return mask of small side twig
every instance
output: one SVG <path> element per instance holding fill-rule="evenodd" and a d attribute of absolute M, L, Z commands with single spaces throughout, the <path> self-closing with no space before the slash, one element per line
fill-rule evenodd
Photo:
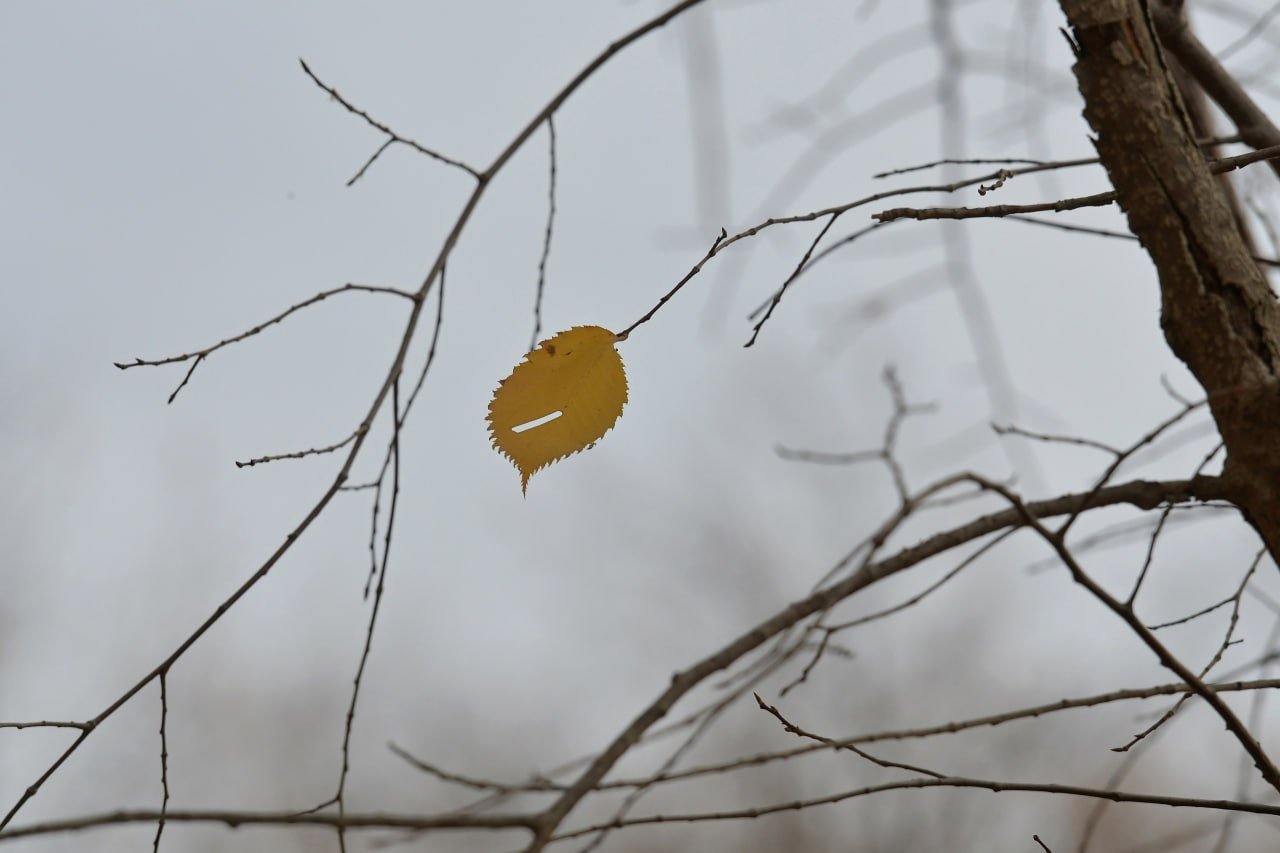
<path fill-rule="evenodd" d="M 895 208 L 872 214 L 873 219 L 884 222 L 905 218 L 920 220 L 946 219 L 957 220 L 980 218 L 996 218 L 1022 214 L 1048 211 L 1059 212 L 1087 207 L 1109 205 L 1118 198 L 1114 190 L 1092 195 L 1031 204 L 998 205 L 972 208 Z M 1251 152 L 1208 162 L 1208 169 L 1215 174 L 1222 174 L 1258 162 L 1280 159 L 1280 145 L 1274 145 Z"/>
<path fill-rule="evenodd" d="M 464 171 L 478 180 L 482 177 L 479 171 L 464 162 L 447 156 L 400 135 L 386 125 L 378 121 L 343 97 L 336 89 L 323 82 L 310 68 L 304 60 L 298 59 L 305 74 L 319 87 L 348 111 L 364 120 L 370 126 L 385 134 L 388 138 L 347 183 L 349 187 L 359 179 L 387 148 L 396 143 L 403 144 L 431 158 Z"/>
<path fill-rule="evenodd" d="M 1155 549 L 1162 533 L 1164 531 L 1174 509 L 1174 504 L 1170 503 L 1165 505 L 1151 534 L 1141 570 L 1130 594 L 1126 601 L 1126 606 L 1132 608 L 1153 564 Z M 1201 475 L 1214 458 L 1223 450 L 1224 444 L 1220 442 L 1207 454 L 1206 454 L 1193 472 L 1193 477 Z M 1242 592 L 1243 588 L 1236 595 L 1237 599 Z"/>
<path fill-rule="evenodd" d="M 162 793 L 162 803 L 157 823 L 156 832 L 153 841 L 153 853 L 158 853 L 162 834 L 165 826 L 170 794 L 168 771 L 167 726 L 168 707 L 167 698 L 167 670 L 161 672 L 158 678 L 161 704 L 161 713 L 159 730 L 160 740 L 160 754 Z"/>
<path fill-rule="evenodd" d="M 814 741 L 835 749 L 853 752 L 864 759 L 883 768 L 903 770 L 939 779 L 946 777 L 929 769 L 879 758 L 851 744 L 842 744 L 828 737 L 810 732 L 801 728 L 790 721 L 774 706 L 765 702 L 758 693 L 754 693 L 758 707 L 771 715 L 781 723 L 785 731 L 805 739 Z"/>
<path fill-rule="evenodd" d="M 743 346 L 748 348 L 754 345 L 763 326 L 769 319 L 789 287 L 802 272 L 818 245 L 841 215 L 840 211 L 831 214 L 827 222 L 812 241 L 793 271 L 775 293 L 762 317 L 754 324 L 750 338 Z"/>
<path fill-rule="evenodd" d="M 1035 533 L 1057 554 L 1073 580 L 1122 620 L 1144 645 L 1170 670 L 1191 687 L 1193 692 L 1210 706 L 1251 759 L 1263 779 L 1275 790 L 1280 791 L 1280 770 L 1258 741 L 1230 707 L 1217 693 L 1167 649 L 1141 621 L 1131 608 L 1114 598 L 1085 572 L 1067 547 L 1063 530 L 1051 531 L 1031 512 L 1020 498 L 1004 486 L 974 477 L 974 482 L 1000 495 L 1023 517 L 1024 524 Z M 1210 666 L 1218 660 L 1231 639 L 1228 631 L 1228 640 Z M 1231 629 L 1236 625 L 1233 617 Z"/>
<path fill-rule="evenodd" d="M 241 333 L 220 341 L 206 348 L 159 359 L 147 359 L 137 358 L 129 362 L 115 362 L 114 366 L 122 370 L 143 366 L 156 366 L 193 361 L 182 381 L 169 396 L 168 403 L 172 403 L 178 394 L 188 383 L 195 370 L 204 359 L 221 349 L 256 335 L 281 322 L 293 314 L 325 300 L 334 295 L 351 292 L 381 293 L 399 296 L 416 303 L 418 299 L 417 295 L 397 288 L 383 286 L 348 283 L 342 286 L 323 291 L 304 300 Z"/>
<path fill-rule="evenodd" d="M 665 294 L 658 301 L 652 308 L 633 323 L 618 334 L 618 341 L 626 340 L 633 331 L 641 325 L 647 322 L 673 297 L 691 280 L 701 271 L 702 267 L 718 253 L 724 246 L 729 235 L 723 227 L 705 255 Z"/>
<path fill-rule="evenodd" d="M 237 460 L 234 464 L 239 468 L 253 467 L 260 464 L 289 459 L 297 459 L 331 453 L 340 449 L 351 443 L 364 432 L 368 429 L 362 425 L 341 441 L 332 445 L 305 449 L 305 450 L 261 456 L 244 461 Z"/>
<path fill-rule="evenodd" d="M 383 599 L 400 487 L 400 435 L 404 416 L 400 407 L 400 377 L 396 375 L 392 387 L 391 411 L 393 420 L 391 482 L 391 493 L 382 552 L 382 560 L 360 659 L 353 681 L 352 692 L 345 719 L 342 743 L 342 762 L 337 789 L 332 801 L 336 804 L 340 821 L 345 815 L 345 787 L 350 767 L 350 747 L 358 700 L 365 671 L 369 658 L 378 617 Z M 345 851 L 345 826 L 339 825 L 336 829 L 340 850 Z"/>
<path fill-rule="evenodd" d="M 91 722 L 57 721 L 46 721 L 0 722 L 0 729 L 4 729 L 51 728 L 73 728 L 82 731 L 91 730 L 95 725 Z"/>
<path fill-rule="evenodd" d="M 1238 624 L 1241 599 L 1250 580 L 1260 564 L 1266 550 L 1261 548 L 1252 562 L 1234 594 L 1229 600 L 1234 603 L 1226 631 L 1222 641 L 1212 658 L 1199 673 L 1199 678 L 1204 679 L 1222 659 L 1227 649 L 1236 643 L 1233 639 L 1235 630 Z M 1148 727 L 1135 735 L 1123 746 L 1111 748 L 1113 752 L 1123 753 L 1151 735 L 1177 714 L 1190 698 L 1197 694 L 1189 692 L 1180 697 L 1177 702 Z M 1131 611 L 1132 604 L 1127 602 L 1124 606 Z"/>
<path fill-rule="evenodd" d="M 533 349 L 537 346 L 542 324 L 541 314 L 545 284 L 547 263 L 552 244 L 553 226 L 556 213 L 557 159 L 557 147 L 554 115 L 548 115 L 546 122 L 549 136 L 549 163 L 548 215 L 545 228 L 542 251 L 539 261 L 536 294 L 534 306 L 534 325 L 529 348 Z"/>
<path fill-rule="evenodd" d="M 881 179 L 930 169 L 946 165 L 998 165 L 1002 166 L 1015 165 L 1044 166 L 1047 161 L 1025 158 L 944 158 L 908 167 L 903 167 L 877 173 L 871 176 L 876 179 Z"/>
<path fill-rule="evenodd" d="M 504 783 L 465 775 L 443 769 L 416 756 L 394 742 L 390 742 L 386 745 L 390 751 L 414 768 L 440 780 L 474 790 L 486 792 L 517 793 L 534 793 L 557 792 L 563 790 L 563 786 L 546 779 L 539 779 L 525 783 Z"/>
<path fill-rule="evenodd" d="M 1010 435 L 1048 443 L 1067 444 L 1095 449 L 1117 457 L 1122 455 L 1123 451 L 1105 443 L 1086 438 L 1043 433 L 1028 430 L 1012 425 L 991 424 L 992 430 L 998 435 L 1003 436 Z"/>

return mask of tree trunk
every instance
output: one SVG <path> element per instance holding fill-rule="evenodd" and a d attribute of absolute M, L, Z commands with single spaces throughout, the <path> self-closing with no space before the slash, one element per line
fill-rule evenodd
<path fill-rule="evenodd" d="M 1096 134 L 1095 145 L 1133 230 L 1156 265 L 1162 297 L 1162 326 L 1168 344 L 1204 387 L 1227 452 L 1224 473 L 1233 501 L 1262 537 L 1273 557 L 1280 561 L 1280 310 L 1266 279 L 1252 260 L 1221 189 L 1210 171 L 1158 42 L 1147 4 L 1138 0 L 1060 0 L 1074 34 L 1077 57 L 1074 70 L 1085 103 L 1084 116 Z"/>

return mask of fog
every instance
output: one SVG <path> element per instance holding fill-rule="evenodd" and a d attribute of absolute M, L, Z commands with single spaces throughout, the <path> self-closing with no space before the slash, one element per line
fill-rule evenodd
<path fill-rule="evenodd" d="M 465 173 L 394 144 L 350 187 L 345 185 L 385 138 L 318 89 L 297 62 L 399 134 L 482 169 L 599 50 L 661 9 L 653 3 L 9 3 L 0 8 L 0 72 L 7 133 L 0 169 L 0 476 L 0 721 L 89 720 L 154 668 L 255 571 L 319 499 L 342 463 L 337 454 L 238 468 L 234 461 L 337 443 L 359 425 L 395 354 L 410 304 L 389 295 L 341 293 L 204 360 L 170 406 L 189 364 L 117 370 L 113 363 L 197 351 L 347 281 L 417 290 L 474 183 Z M 903 223 L 871 233 L 800 276 L 749 349 L 750 313 L 788 277 L 823 223 L 777 227 L 728 249 L 621 346 L 631 395 L 621 420 L 597 446 L 535 474 L 524 497 L 516 470 L 490 447 L 483 420 L 490 395 L 527 349 L 547 213 L 548 145 L 542 128 L 495 179 L 448 262 L 438 354 L 401 436 L 400 491 L 384 596 L 352 733 L 346 811 L 446 812 L 479 796 L 413 769 L 388 743 L 460 774 L 515 783 L 601 749 L 682 670 L 803 595 L 898 506 L 885 465 L 812 465 L 780 458 L 776 446 L 842 452 L 880 448 L 893 403 L 881 375 L 892 365 L 909 401 L 933 407 L 904 421 L 897 450 L 911 487 L 972 469 L 1037 498 L 1090 488 L 1110 459 L 1094 450 L 996 435 L 992 422 L 1127 446 L 1179 408 L 1160 380 L 1192 397 L 1200 390 L 1161 338 L 1155 273 L 1137 245 L 1009 222 Z M 557 111 L 557 203 L 542 311 L 544 334 L 586 323 L 620 330 L 645 313 L 704 253 L 717 233 L 951 175 L 946 170 L 876 180 L 875 173 L 947 157 L 1090 157 L 1055 5 L 958 2 L 950 17 L 968 58 L 953 116 L 939 106 L 944 58 L 929 30 L 931 3 L 706 3 L 612 59 Z M 274 569 L 176 663 L 166 678 L 169 807 L 303 811 L 331 798 L 339 779 L 345 716 L 368 625 L 370 492 L 341 492 Z M 1028 534 L 1017 534 L 915 607 L 844 635 L 803 684 L 779 699 L 806 657 L 756 687 L 800 726 L 831 737 L 940 723 L 1174 678 Z M 887 793 L 753 820 L 632 829 L 609 836 L 605 850 L 1035 850 L 1033 832 L 1055 850 L 1074 849 L 1093 803 L 1040 794 L 938 789 Z M 1101 787 L 1126 757 L 1113 752 L 1169 706 L 1161 700 L 1113 704 L 951 736 L 886 743 L 878 754 L 960 775 Z M 161 803 L 158 685 L 153 682 L 107 720 L 23 808 L 13 825 Z M 1171 621 L 1232 594 L 1260 545 L 1233 514 L 1173 516 L 1141 604 L 1149 622 Z M 826 753 L 658 788 L 639 802 L 635 814 L 728 810 L 798 800 L 903 777 L 846 753 Z M 1230 797 L 1239 772 L 1238 750 L 1205 708 L 1192 701 L 1153 741 L 1121 788 L 1187 796 Z M 681 760 L 686 767 L 802 744 L 745 694 Z M 332 830 L 169 824 L 161 848 L 173 851 L 338 849 Z M 76 736 L 72 728 L 0 729 L 0 795 L 6 811 Z M 1184 830 L 1218 832 L 1221 815 L 1113 805 L 1098 828 L 1097 849 L 1118 850 Z M 523 832 L 416 835 L 350 832 L 347 849 L 508 850 L 526 842 Z M 953 555 L 903 573 L 840 605 L 833 622 L 871 613 L 917 594 L 958 563 Z M 13 851 L 148 850 L 154 824 L 9 841 Z M 1183 444 L 1138 459 L 1129 476 L 1186 477 L 1217 441 L 1203 412 L 1188 420 Z M 1101 191 L 1107 178 L 1095 167 L 1011 180 L 992 197 L 1010 203 Z M 1243 597 L 1237 637 L 1215 674 L 1252 662 L 1271 647 L 1275 614 L 1260 596 Z M 1141 535 L 1079 553 L 1087 569 L 1117 591 L 1133 581 L 1148 545 Z M 1228 625 L 1224 609 L 1164 637 L 1194 668 L 1208 664 Z M 890 541 L 890 551 L 1001 506 L 987 498 L 921 513 Z M 834 237 L 867 225 L 872 211 L 902 204 L 984 204 L 973 189 L 858 208 L 836 223 Z M 628 756 L 616 777 L 653 773 L 680 740 L 665 738 Z M 391 429 L 382 417 L 353 468 L 353 483 L 376 476 Z M 1268 818 L 1240 816 L 1232 850 L 1264 849 L 1276 839 Z M 571 827 L 610 818 L 621 796 L 603 793 L 573 812 Z M 438 291 L 433 289 L 406 368 L 415 378 L 426 352 Z M 674 721 L 724 694 L 712 679 L 673 710 Z M 1205 41 L 1228 44 L 1242 25 L 1202 14 Z M 1075 212 L 1070 222 L 1125 230 L 1116 209 Z M 1076 541 L 1138 513 L 1109 509 L 1082 523 Z M 1254 588 L 1280 600 L 1274 565 L 1262 563 Z M 1266 744 L 1275 713 L 1263 706 L 1257 732 Z M 503 806 L 532 808 L 547 796 L 526 794 Z"/>

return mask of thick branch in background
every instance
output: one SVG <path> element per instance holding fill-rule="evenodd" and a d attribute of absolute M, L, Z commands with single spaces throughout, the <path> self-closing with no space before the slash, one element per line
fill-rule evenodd
<path fill-rule="evenodd" d="M 1173 54 L 1165 58 L 1176 84 L 1194 131 L 1199 139 L 1211 139 L 1216 136 L 1214 118 L 1206 91 L 1195 75 L 1183 65 L 1170 44 L 1164 27 L 1159 29 L 1162 44 Z M 1252 239 L 1242 205 L 1232 183 L 1232 176 L 1228 173 L 1218 174 L 1218 180 L 1245 244 L 1251 254 L 1257 255 L 1258 248 Z M 1209 145 L 1203 149 L 1208 159 L 1218 159 L 1225 156 L 1225 145 Z M 1170 13 L 1170 17 L 1176 17 L 1179 28 L 1187 33 L 1187 11 L 1185 6 L 1180 10 Z M 1276 162 L 1272 160 L 1271 167 L 1277 166 Z"/>
<path fill-rule="evenodd" d="M 1182 66 L 1198 83 L 1232 121 L 1243 141 L 1256 149 L 1280 144 L 1280 130 L 1254 101 L 1236 78 L 1225 69 L 1217 57 L 1199 40 L 1191 29 L 1181 3 L 1172 3 L 1167 0 L 1157 0 L 1150 10 L 1162 44 L 1174 55 Z M 1272 162 L 1272 168 L 1280 178 L 1280 163 Z"/>
<path fill-rule="evenodd" d="M 1280 556 L 1280 453 L 1276 453 L 1275 436 L 1280 434 L 1280 310 L 1263 274 L 1251 259 L 1227 203 L 1196 144 L 1194 131 L 1155 37 L 1153 26 L 1140 0 L 1060 0 L 1077 44 L 1076 80 L 1085 102 L 1084 116 L 1097 135 L 1095 144 L 1133 230 L 1157 267 L 1162 297 L 1162 324 L 1168 344 L 1204 387 L 1228 453 L 1224 473 L 1231 486 L 1233 500 L 1264 539 L 1273 557 Z"/>

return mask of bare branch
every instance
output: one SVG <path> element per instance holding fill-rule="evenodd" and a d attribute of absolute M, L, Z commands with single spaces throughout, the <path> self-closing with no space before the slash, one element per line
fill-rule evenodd
<path fill-rule="evenodd" d="M 1118 486 L 1105 487 L 1085 495 L 1069 495 L 1047 501 L 1022 504 L 935 535 L 878 562 L 862 566 L 855 574 L 798 601 L 746 632 L 720 650 L 672 676 L 670 685 L 613 739 L 545 813 L 544 829 L 528 849 L 539 850 L 573 807 L 602 781 L 604 776 L 677 701 L 705 679 L 728 666 L 773 637 L 815 613 L 822 612 L 861 589 L 955 547 L 1003 528 L 1027 524 L 1027 515 L 1037 518 L 1080 512 L 1086 504 L 1092 508 L 1123 503 L 1149 508 L 1169 500 L 1216 498 L 1222 496 L 1222 483 L 1215 477 L 1202 477 L 1195 481 L 1157 482 L 1136 481 Z M 948 479 L 923 492 L 923 496 L 958 482 L 986 482 L 969 474 Z"/>
<path fill-rule="evenodd" d="M 158 853 L 165 824 L 170 796 L 168 769 L 167 726 L 168 713 L 167 678 L 167 672 L 162 672 L 158 677 L 160 691 L 161 713 L 159 730 L 160 740 L 160 754 L 162 797 L 162 802 L 155 835 L 153 841 L 153 853 Z"/>
<path fill-rule="evenodd" d="M 551 247 L 553 228 L 556 210 L 557 156 L 554 116 L 547 116 L 547 124 L 549 139 L 549 163 L 548 214 L 545 229 L 542 250 L 538 266 L 538 272 L 534 311 L 534 325 L 529 347 L 530 351 L 537 346 L 542 322 L 541 312 L 544 292 L 547 263 Z"/>
<path fill-rule="evenodd" d="M 565 787 L 544 779 L 526 783 L 505 783 L 473 777 L 445 770 L 416 756 L 394 743 L 388 743 L 388 749 L 416 769 L 449 783 L 480 791 L 494 791 L 504 793 L 534 793 L 562 791 Z"/>
<path fill-rule="evenodd" d="M 1280 793 L 1280 771 L 1231 708 L 1193 672 L 1166 648 L 1135 614 L 1132 608 L 1113 598 L 1082 569 L 1065 545 L 1062 531 L 1053 534 L 1027 509 L 1023 501 L 1002 485 L 991 483 L 986 486 L 1003 497 L 1015 508 L 1024 514 L 1024 520 L 1058 555 L 1076 582 L 1088 590 L 1093 596 L 1124 621 L 1145 645 L 1157 656 L 1161 663 L 1189 685 L 1217 714 L 1253 760 L 1263 778 Z M 975 478 L 980 484 L 982 478 Z"/>
<path fill-rule="evenodd" d="M 157 366 L 194 360 L 182 381 L 167 399 L 171 404 L 178 394 L 187 384 L 195 370 L 203 360 L 214 352 L 258 334 L 303 309 L 321 302 L 334 295 L 352 292 L 382 293 L 399 296 L 413 302 L 417 302 L 418 296 L 407 291 L 389 287 L 348 283 L 340 287 L 320 292 L 240 334 L 230 337 L 203 349 L 159 359 L 146 359 L 136 358 L 131 362 L 116 362 L 115 366 L 122 370 L 140 366 Z"/>
<path fill-rule="evenodd" d="M 1048 211 L 1057 212 L 1111 204 L 1117 199 L 1114 190 L 1088 196 L 1037 203 L 996 205 L 973 208 L 893 208 L 873 214 L 872 218 L 881 222 L 891 222 L 899 219 L 932 220 L 957 220 L 981 218 L 993 218 Z"/>
<path fill-rule="evenodd" d="M 1260 550 L 1246 572 L 1233 596 L 1229 599 L 1233 605 L 1226 632 L 1223 639 L 1214 655 L 1198 675 L 1201 680 L 1220 662 L 1227 649 L 1233 644 L 1233 636 L 1238 623 L 1241 598 L 1249 582 L 1266 552 L 1265 548 Z M 1166 712 L 1150 726 L 1137 734 L 1122 747 L 1113 748 L 1113 752 L 1125 752 L 1157 730 L 1175 715 L 1193 694 L 1189 692 L 1183 696 Z M 1132 611 L 1132 596 L 1123 606 Z"/>
<path fill-rule="evenodd" d="M 1012 425 L 1004 426 L 993 423 L 992 428 L 1000 436 L 1011 435 L 1049 443 L 1065 444 L 1090 448 L 1104 452 L 1114 456 L 1122 456 L 1123 452 L 1105 443 L 1080 437 L 1049 434 L 1031 431 Z"/>
<path fill-rule="evenodd" d="M 297 451 L 262 456 L 243 461 L 236 460 L 234 464 L 238 468 L 252 467 L 261 464 L 288 459 L 298 459 L 331 453 L 349 445 L 367 431 L 368 427 L 363 424 L 341 441 L 328 446 L 318 447 Z"/>
<path fill-rule="evenodd" d="M 235 828 L 254 826 L 313 826 L 340 829 L 411 829 L 415 830 L 436 829 L 516 829 L 535 830 L 538 823 L 536 816 L 519 814 L 455 814 L 417 816 L 385 813 L 355 813 L 341 816 L 330 814 L 301 814 L 289 812 L 263 812 L 228 810 L 188 810 L 168 810 L 165 816 L 166 823 L 213 823 Z M 122 810 L 69 819 L 37 823 L 0 831 L 0 843 L 26 838 L 76 832 L 110 826 L 158 822 L 161 812 L 152 810 Z"/>
<path fill-rule="evenodd" d="M 917 773 L 936 778 L 944 778 L 943 775 L 927 769 L 911 765 L 886 760 L 878 758 L 852 744 L 837 742 L 830 738 L 807 731 L 792 723 L 775 707 L 765 702 L 758 694 L 754 694 L 758 707 L 776 718 L 787 732 L 805 739 L 811 740 L 833 749 L 850 751 L 870 762 L 885 769 L 899 769 Z"/>
<path fill-rule="evenodd" d="M 894 208 L 873 214 L 872 218 L 883 223 L 905 218 L 920 220 L 993 218 L 1048 211 L 1059 212 L 1087 207 L 1104 206 L 1117 200 L 1117 195 L 1113 190 L 1088 196 L 1039 203 L 1000 205 L 972 208 Z M 1280 157 L 1280 144 L 1259 150 L 1210 162 L 1210 172 L 1221 174 L 1260 161 L 1273 161 Z"/>
<path fill-rule="evenodd" d="M 749 340 L 743 346 L 750 347 L 754 345 L 762 327 L 768 320 L 790 285 L 799 276 L 818 245 L 841 214 L 833 213 L 814 239 L 791 274 L 776 291 L 763 315 L 754 326 Z"/>
<path fill-rule="evenodd" d="M 695 276 L 701 271 L 702 267 L 722 249 L 727 243 L 727 232 L 722 228 L 707 252 L 673 288 L 661 297 L 654 307 L 617 335 L 619 340 L 626 340 L 632 331 L 641 325 L 647 322 L 677 293 Z"/>
<path fill-rule="evenodd" d="M 388 139 L 384 142 L 347 183 L 349 187 L 359 180 L 378 157 L 391 145 L 397 143 L 403 144 L 433 159 L 462 170 L 478 180 L 482 177 L 477 170 L 463 162 L 449 157 L 400 135 L 384 124 L 376 120 L 340 95 L 336 89 L 324 83 L 310 68 L 304 60 L 298 59 L 305 74 L 320 88 L 349 112 L 361 118 L 369 125 L 386 135 Z"/>
<path fill-rule="evenodd" d="M 996 793 L 1010 791 L 1041 793 L 1108 800 L 1113 802 L 1140 803 L 1175 807 L 1242 812 L 1267 815 L 1280 815 L 1280 805 L 1225 800 L 1156 795 L 1058 784 L 1013 782 L 949 776 L 940 778 L 919 778 L 870 786 L 826 796 L 745 809 L 700 813 L 661 814 L 593 825 L 554 836 L 551 840 L 555 842 L 568 840 L 604 830 L 644 825 L 679 823 L 716 822 L 757 818 L 788 811 L 795 811 L 832 804 L 887 791 L 934 788 L 985 789 Z"/>
<path fill-rule="evenodd" d="M 845 745 L 857 745 L 887 741 L 917 739 L 954 734 L 977 728 L 994 727 L 1021 720 L 1034 719 L 1068 710 L 1095 707 L 1116 702 L 1138 700 L 1190 692 L 1193 688 L 1181 683 L 1171 683 L 1144 688 L 1129 688 L 1089 696 L 1063 700 L 970 719 L 953 721 L 926 727 L 882 731 L 834 739 L 831 745 L 816 745 L 756 754 L 721 763 L 704 765 L 646 780 L 622 779 L 601 784 L 600 790 L 629 787 L 640 784 L 681 781 L 706 775 L 725 773 L 791 759 Z M 1221 692 L 1265 691 L 1280 688 L 1280 679 L 1260 679 L 1249 681 L 1218 682 L 1210 685 L 1211 689 Z"/>
<path fill-rule="evenodd" d="M 1049 166 L 1048 162 L 1041 159 L 1012 158 L 943 158 L 912 166 L 892 169 L 874 174 L 872 178 L 881 179 L 926 170 L 946 165 L 997 165 L 1004 167 L 1014 165 Z M 1089 162 L 1097 163 L 1097 158 L 1089 158 Z"/>
<path fill-rule="evenodd" d="M 382 561 L 358 667 L 353 680 L 351 696 L 345 719 L 341 749 L 342 760 L 337 789 L 332 801 L 336 803 L 340 819 L 345 813 L 345 787 L 350 767 L 350 745 L 357 705 L 383 597 L 400 488 L 400 440 L 403 417 L 400 408 L 400 377 L 396 377 L 393 385 L 392 398 L 393 431 L 391 441 L 392 467 L 392 488 L 382 556 Z M 345 827 L 339 826 L 337 830 L 340 849 L 345 851 Z"/>

